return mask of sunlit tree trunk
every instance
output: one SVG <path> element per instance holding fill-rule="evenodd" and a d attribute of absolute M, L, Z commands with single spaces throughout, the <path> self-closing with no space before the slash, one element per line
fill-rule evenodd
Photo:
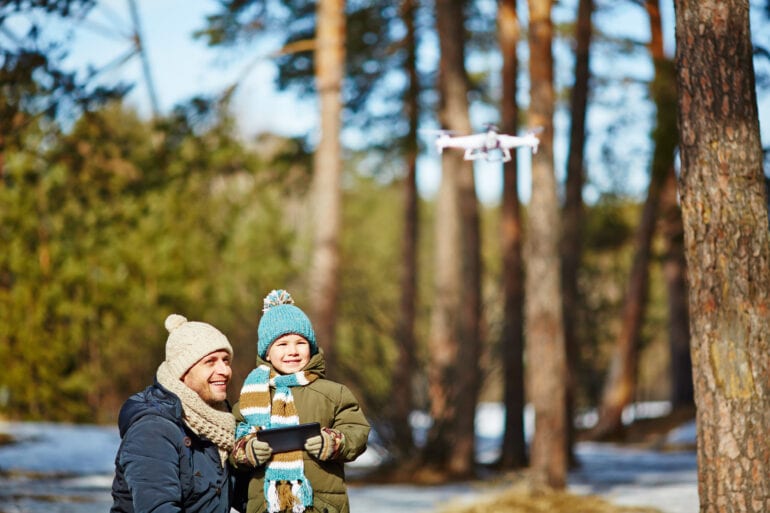
<path fill-rule="evenodd" d="M 525 305 L 528 388 L 535 412 L 535 430 L 531 450 L 531 466 L 536 480 L 555 488 L 565 487 L 568 463 L 565 451 L 567 440 L 566 395 L 566 358 L 564 342 L 559 249 L 561 226 L 553 157 L 553 123 L 554 101 L 552 39 L 551 0 L 529 0 L 530 97 L 529 124 L 542 127 L 540 149 L 532 158 L 532 191 L 528 217 L 526 249 Z"/>
<path fill-rule="evenodd" d="M 576 387 L 576 375 L 581 333 L 577 316 L 580 309 L 580 293 L 578 283 L 578 277 L 582 256 L 583 214 L 584 156 L 586 115 L 588 99 L 590 70 L 589 59 L 592 34 L 592 22 L 593 0 L 579 0 L 576 25 L 575 80 L 572 89 L 570 139 L 565 190 L 565 201 L 563 209 L 563 228 L 561 252 L 564 331 L 568 371 L 567 404 L 567 422 L 568 434 L 566 451 L 568 459 L 572 464 L 576 461 L 573 454 L 574 434 L 574 397 L 573 392 Z"/>
<path fill-rule="evenodd" d="M 320 0 L 317 6 L 316 77 L 320 108 L 320 138 L 314 157 L 313 199 L 314 203 L 314 246 L 309 278 L 310 299 L 312 307 L 311 313 L 318 343 L 326 352 L 327 371 L 333 372 L 334 353 L 332 347 L 334 341 L 339 285 L 339 244 L 341 225 L 341 185 L 342 165 L 340 140 L 341 120 L 341 87 L 344 74 L 345 49 L 344 42 L 345 29 L 344 0 Z"/>
<path fill-rule="evenodd" d="M 650 258 L 661 198 L 667 177 L 673 165 L 677 143 L 676 114 L 676 91 L 673 64 L 664 54 L 662 28 L 658 0 L 648 0 L 645 4 L 648 13 L 651 32 L 650 52 L 653 59 L 655 74 L 651 87 L 651 95 L 656 107 L 656 119 L 653 134 L 654 147 L 648 192 L 635 238 L 635 252 L 624 302 L 621 331 L 616 342 L 602 396 L 599 422 L 592 431 L 592 437 L 603 438 L 618 435 L 622 429 L 622 411 L 634 400 L 636 388 L 636 374 L 639 352 L 639 340 L 644 318 L 648 294 Z"/>
<path fill-rule="evenodd" d="M 690 325 L 697 420 L 698 485 L 700 512 L 764 512 L 770 510 L 770 445 L 766 442 L 770 424 L 770 315 L 770 252 L 767 205 L 753 63 L 748 0 L 699 1 L 675 0 L 681 160 L 680 188 L 689 284 Z"/>
<path fill-rule="evenodd" d="M 408 456 L 413 444 L 412 432 L 409 422 L 409 415 L 414 407 L 412 386 L 415 372 L 416 351 L 414 329 L 417 292 L 417 261 L 418 223 L 418 199 L 416 181 L 416 166 L 418 150 L 419 82 L 417 67 L 415 20 L 416 0 L 403 0 L 401 7 L 403 20 L 406 27 L 405 48 L 407 55 L 405 65 L 409 83 L 404 100 L 404 112 L 409 124 L 409 130 L 406 141 L 404 191 L 404 232 L 402 242 L 402 267 L 400 315 L 397 330 L 397 342 L 399 346 L 399 356 L 394 371 L 392 383 L 393 412 L 392 421 L 396 446 L 402 458 Z"/>
<path fill-rule="evenodd" d="M 479 336 L 480 298 L 480 263 L 478 207 L 471 164 L 463 160 L 461 152 L 449 150 L 442 155 L 442 177 L 436 215 L 436 285 L 429 340 L 431 359 L 429 370 L 431 405 L 434 425 L 430 432 L 426 456 L 431 463 L 441 465 L 451 476 L 468 476 L 474 471 L 474 423 L 479 385 L 478 363 L 481 343 Z M 439 0 L 436 4 L 436 18 L 441 54 L 438 85 L 440 97 L 439 119 L 445 127 L 463 133 L 471 132 L 467 100 L 468 84 L 464 63 L 464 38 L 457 36 L 464 31 L 464 2 L 460 0 Z"/>
<path fill-rule="evenodd" d="M 526 467 L 527 461 L 523 412 L 525 404 L 523 365 L 523 303 L 522 220 L 518 187 L 517 153 L 512 151 L 512 159 L 503 165 L 503 187 L 501 213 L 500 237 L 502 258 L 503 309 L 503 322 L 500 340 L 501 351 L 503 358 L 504 378 L 505 430 L 503 439 L 500 464 L 503 469 Z M 515 0 L 500 0 L 498 12 L 498 35 L 503 64 L 502 72 L 501 127 L 504 133 L 515 134 L 518 130 L 517 81 L 519 66 L 516 50 L 520 37 L 520 27 Z"/>

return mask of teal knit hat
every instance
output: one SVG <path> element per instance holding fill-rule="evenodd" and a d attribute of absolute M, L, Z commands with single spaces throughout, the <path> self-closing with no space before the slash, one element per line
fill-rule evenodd
<path fill-rule="evenodd" d="M 265 358 L 270 346 L 276 339 L 288 334 L 294 334 L 301 335 L 309 342 L 311 355 L 317 354 L 318 349 L 313 328 L 309 318 L 302 310 L 294 305 L 294 300 L 286 290 L 278 289 L 270 292 L 263 300 L 263 314 L 258 327 L 258 354 L 260 358 Z"/>

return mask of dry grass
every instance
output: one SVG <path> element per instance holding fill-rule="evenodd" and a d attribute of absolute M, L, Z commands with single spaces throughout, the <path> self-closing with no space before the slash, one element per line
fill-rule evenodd
<path fill-rule="evenodd" d="M 572 494 L 567 492 L 535 488 L 525 479 L 513 484 L 504 491 L 491 492 L 488 496 L 477 497 L 471 504 L 467 500 L 452 502 L 441 508 L 440 513 L 487 513 L 491 511 L 498 513 L 661 513 L 659 509 L 646 507 L 621 506 L 613 504 L 597 496 Z"/>
<path fill-rule="evenodd" d="M 441 509 L 441 513 L 487 513 L 491 511 L 498 513 L 660 513 L 660 510 L 653 508 L 621 506 L 610 503 L 605 500 L 595 496 L 574 495 L 564 492 L 549 491 L 531 492 L 510 491 L 502 493 L 494 497 L 482 499 L 470 504 L 450 504 Z"/>

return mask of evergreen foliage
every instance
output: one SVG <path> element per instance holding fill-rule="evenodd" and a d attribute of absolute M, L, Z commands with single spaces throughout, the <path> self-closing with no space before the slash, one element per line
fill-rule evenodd
<path fill-rule="evenodd" d="M 0 377 L 0 417 L 78 421 L 112 421 L 123 399 L 150 383 L 163 354 L 165 316 L 174 312 L 212 323 L 228 335 L 236 350 L 232 394 L 253 365 L 261 299 L 272 287 L 288 288 L 302 306 L 309 304 L 307 286 L 300 277 L 308 264 L 310 152 L 304 140 L 265 135 L 251 142 L 238 139 L 226 104 L 195 97 L 163 118 L 148 122 L 118 102 L 102 108 L 101 102 L 126 90 L 78 89 L 77 79 L 57 66 L 61 51 L 43 44 L 32 28 L 18 50 L 2 49 L 0 123 L 0 361 L 6 363 Z M 349 2 L 347 127 L 366 127 L 366 157 L 350 158 L 345 177 L 340 303 L 337 348 L 340 379 L 353 387 L 373 419 L 387 416 L 391 369 L 395 360 L 400 268 L 401 203 L 396 182 L 401 162 L 377 160 L 371 154 L 397 155 L 399 136 L 407 131 L 398 100 L 403 35 L 393 2 Z M 595 404 L 619 324 L 619 311 L 631 257 L 631 239 L 639 205 L 610 193 L 627 187 L 629 175 L 645 158 L 632 140 L 633 152 L 617 142 L 620 133 L 644 124 L 646 115 L 629 115 L 625 94 L 613 104 L 600 100 L 619 117 L 609 118 L 602 166 L 615 170 L 605 182 L 590 168 L 591 187 L 602 196 L 586 209 L 585 262 L 579 277 L 584 295 L 579 316 L 582 333 L 577 397 L 581 408 Z M 312 94 L 312 52 L 301 45 L 313 36 L 315 4 L 301 1 L 257 2 L 221 0 L 222 12 L 211 17 L 204 33 L 210 44 L 242 44 L 279 27 L 285 36 L 279 85 Z M 501 324 L 496 206 L 483 211 L 484 385 L 481 398 L 498 401 L 501 383 L 496 331 Z M 433 239 L 420 239 L 416 337 L 422 370 L 413 379 L 422 384 L 431 298 Z M 665 347 L 665 318 L 661 279 L 654 271 L 644 338 L 651 352 Z M 478 39 L 470 47 L 474 55 L 484 55 L 489 44 L 484 11 L 474 4 L 468 32 Z M 2 14 L 13 8 L 51 7 L 53 13 L 66 15 L 68 7 L 88 8 L 89 1 L 3 3 Z M 665 398 L 660 375 L 649 371 L 642 360 L 640 396 Z M 432 201 L 420 204 L 420 233 L 433 234 Z M 608 37 L 600 49 L 610 63 L 625 58 Z M 470 71 L 477 91 L 490 90 L 486 69 Z M 433 23 L 429 9 L 417 13 L 421 31 Z M 600 86 L 617 79 L 610 71 L 596 79 Z M 436 97 L 428 89 L 421 99 L 430 106 Z M 385 121 L 387 130 L 373 130 L 375 123 Z M 649 369 L 660 367 L 660 357 L 652 359 Z M 427 396 L 415 401 L 427 407 Z"/>
<path fill-rule="evenodd" d="M 29 131 L 25 149 L 9 153 L 0 194 L 3 251 L 0 260 L 3 286 L 0 290 L 0 358 L 17 362 L 0 379 L 0 386 L 11 392 L 1 410 L 11 415 L 50 420 L 103 420 L 115 414 L 115 407 L 130 392 L 146 386 L 162 358 L 165 335 L 162 319 L 174 312 L 213 323 L 227 333 L 239 322 L 256 323 L 260 291 L 292 277 L 293 270 L 290 258 L 291 232 L 283 221 L 281 183 L 266 183 L 261 177 L 269 171 L 234 138 L 227 123 L 179 139 L 174 153 L 161 163 L 156 158 L 155 143 L 165 135 L 117 104 L 108 109 L 82 116 L 69 134 L 43 133 L 41 126 Z M 233 340 L 242 354 L 248 354 L 251 345 Z"/>
<path fill-rule="evenodd" d="M 22 146 L 8 152 L 0 194 L 0 254 L 0 361 L 13 362 L 0 377 L 0 415 L 19 418 L 78 421 L 111 421 L 124 397 L 150 383 L 163 354 L 165 315 L 176 312 L 214 324 L 228 335 L 236 351 L 234 384 L 253 366 L 261 296 L 273 287 L 284 286 L 296 292 L 297 301 L 307 302 L 307 291 L 300 277 L 308 258 L 306 250 L 308 156 L 300 142 L 265 135 L 249 145 L 234 136 L 231 118 L 211 114 L 202 125 L 189 105 L 152 125 L 121 105 L 82 115 L 66 134 L 54 124 L 40 120 L 20 134 Z M 399 186 L 352 169 L 362 164 L 355 162 L 346 172 L 341 305 L 337 345 L 341 373 L 375 418 L 386 415 L 391 384 L 388 379 L 395 357 L 394 326 L 398 309 L 399 237 Z M 591 404 L 600 386 L 607 350 L 617 329 L 617 311 L 630 258 L 628 241 L 638 205 L 610 196 L 588 209 L 587 264 L 580 278 L 587 283 L 581 316 L 591 344 L 582 354 L 581 405 Z M 488 271 L 484 282 L 485 344 L 494 339 L 500 322 L 495 207 L 484 210 L 484 257 Z M 420 273 L 417 334 L 420 361 L 426 361 L 424 344 L 430 307 L 430 272 Z M 481 397 L 499 398 L 499 362 L 491 345 L 485 352 L 486 383 Z M 419 251 L 422 269 L 430 269 L 431 241 L 423 240 Z M 433 222 L 431 202 L 422 205 L 424 233 Z M 654 316 L 647 333 L 663 333 L 663 318 Z"/>

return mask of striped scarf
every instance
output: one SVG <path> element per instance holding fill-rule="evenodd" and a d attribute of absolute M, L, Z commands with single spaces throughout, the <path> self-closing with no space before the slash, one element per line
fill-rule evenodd
<path fill-rule="evenodd" d="M 240 394 L 240 409 L 245 421 L 239 422 L 236 428 L 236 440 L 262 429 L 299 425 L 299 419 L 290 387 L 306 385 L 316 380 L 318 375 L 308 372 L 299 372 L 287 375 L 279 375 L 267 365 L 260 365 L 247 376 Z M 304 475 L 303 455 L 301 450 L 273 454 L 266 467 L 264 491 L 269 513 L 273 513 L 290 510 L 294 513 L 301 513 L 313 503 L 313 493 L 311 485 Z M 269 387 L 275 387 L 275 392 L 271 403 Z"/>

